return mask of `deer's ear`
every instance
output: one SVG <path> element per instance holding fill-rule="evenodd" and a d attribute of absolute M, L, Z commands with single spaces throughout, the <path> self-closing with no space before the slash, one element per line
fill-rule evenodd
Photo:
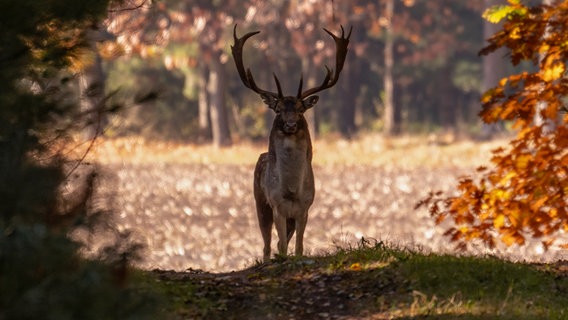
<path fill-rule="evenodd" d="M 277 103 L 278 101 L 274 96 L 262 93 L 260 95 L 264 103 L 270 108 L 274 110 L 276 110 Z"/>
<path fill-rule="evenodd" d="M 316 95 L 306 98 L 303 102 L 303 103 L 306 109 L 308 109 L 314 106 L 318 102 L 319 98 L 320 97 Z"/>

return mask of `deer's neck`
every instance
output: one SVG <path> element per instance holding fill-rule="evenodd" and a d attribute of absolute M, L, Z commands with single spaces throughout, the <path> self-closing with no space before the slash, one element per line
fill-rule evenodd
<path fill-rule="evenodd" d="M 284 195 L 295 196 L 302 192 L 307 180 L 312 174 L 311 170 L 312 148 L 309 134 L 307 127 L 299 130 L 294 135 L 287 135 L 277 130 L 273 130 L 270 139 L 269 151 L 270 163 L 272 174 L 276 175 L 279 186 Z"/>

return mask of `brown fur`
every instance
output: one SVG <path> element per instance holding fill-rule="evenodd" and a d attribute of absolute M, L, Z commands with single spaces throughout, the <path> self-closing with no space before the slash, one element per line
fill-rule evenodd
<path fill-rule="evenodd" d="M 247 39 L 260 32 L 250 32 L 239 38 L 236 33 L 236 24 L 233 31 L 234 43 L 231 49 L 237 70 L 244 85 L 260 95 L 266 105 L 277 113 L 270 134 L 268 152 L 260 155 L 255 168 L 254 177 L 254 195 L 259 223 L 264 243 L 263 256 L 265 261 L 270 258 L 272 224 L 276 226 L 279 240 L 278 249 L 280 255 L 286 255 L 288 244 L 292 236 L 296 232 L 295 255 L 303 255 L 303 238 L 308 216 L 308 210 L 314 199 L 315 191 L 312 164 L 312 145 L 304 112 L 315 105 L 319 99 L 315 93 L 331 88 L 336 84 L 345 61 L 351 31 L 346 35 L 341 25 L 341 36 L 337 36 L 326 29 L 324 29 L 334 40 L 336 47 L 336 57 L 335 72 L 326 66 L 326 76 L 319 86 L 303 91 L 301 78 L 296 96 L 284 96 L 278 78 L 274 75 L 278 93 L 260 89 L 256 84 L 250 71 L 243 64 L 243 47 Z"/>
<path fill-rule="evenodd" d="M 278 114 L 274 121 L 269 140 L 269 152 L 261 154 L 256 165 L 254 176 L 254 193 L 259 224 L 264 243 L 263 256 L 266 261 L 270 258 L 272 225 L 275 224 L 279 239 L 278 248 L 279 254 L 286 255 L 288 244 L 292 236 L 296 231 L 296 238 L 295 255 L 303 255 L 303 237 L 308 217 L 308 210 L 313 202 L 315 192 L 313 172 L 311 164 L 312 156 L 312 147 L 307 124 L 302 112 L 294 111 L 298 116 L 297 130 L 293 133 L 287 133 L 284 128 L 284 124 L 282 112 Z M 297 105 L 302 106 L 301 100 Z"/>

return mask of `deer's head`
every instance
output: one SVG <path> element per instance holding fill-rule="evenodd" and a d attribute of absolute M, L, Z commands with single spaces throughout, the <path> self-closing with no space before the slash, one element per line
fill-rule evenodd
<path fill-rule="evenodd" d="M 336 36 L 325 28 L 324 30 L 334 39 L 336 46 L 336 63 L 335 72 L 326 66 L 326 75 L 323 82 L 320 86 L 303 91 L 302 87 L 304 78 L 300 77 L 299 87 L 296 96 L 284 96 L 277 76 L 273 74 L 278 92 L 273 92 L 261 89 L 256 84 L 249 68 L 245 70 L 242 55 L 243 47 L 247 39 L 259 33 L 261 31 L 251 32 L 246 34 L 240 38 L 237 37 L 236 30 L 237 26 L 235 24 L 234 31 L 234 44 L 231 48 L 233 57 L 240 77 L 244 85 L 260 95 L 265 104 L 275 112 L 277 116 L 275 121 L 281 125 L 281 130 L 287 134 L 294 134 L 301 126 L 305 124 L 304 112 L 314 106 L 317 102 L 319 98 L 315 93 L 325 90 L 335 85 L 338 80 L 345 61 L 350 36 L 352 28 L 346 38 L 343 27 L 341 25 L 341 37 Z"/>

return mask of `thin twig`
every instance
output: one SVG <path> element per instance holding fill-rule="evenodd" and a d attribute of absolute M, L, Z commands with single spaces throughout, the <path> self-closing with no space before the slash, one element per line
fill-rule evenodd
<path fill-rule="evenodd" d="M 108 9 L 108 12 L 111 13 L 121 12 L 128 11 L 134 11 L 139 9 L 145 6 L 148 1 L 146 0 L 145 0 L 141 3 L 133 7 L 125 7 L 118 9 Z M 148 5 L 149 8 L 152 5 Z"/>

